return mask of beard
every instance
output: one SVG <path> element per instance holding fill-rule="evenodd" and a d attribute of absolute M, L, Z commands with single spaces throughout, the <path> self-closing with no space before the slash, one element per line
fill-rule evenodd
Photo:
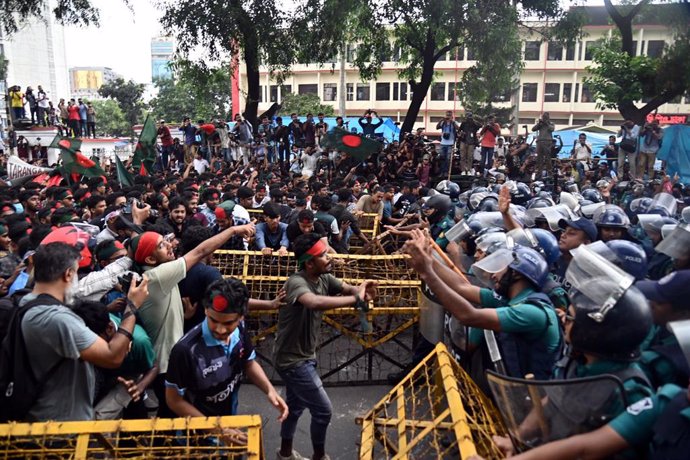
<path fill-rule="evenodd" d="M 66 289 L 64 294 L 65 304 L 72 305 L 77 299 L 77 295 L 79 288 L 79 283 L 78 276 L 75 274 L 69 287 Z"/>
<path fill-rule="evenodd" d="M 495 292 L 503 297 L 508 298 L 510 288 L 513 283 L 513 271 L 509 269 L 502 277 L 497 283 L 495 288 Z"/>

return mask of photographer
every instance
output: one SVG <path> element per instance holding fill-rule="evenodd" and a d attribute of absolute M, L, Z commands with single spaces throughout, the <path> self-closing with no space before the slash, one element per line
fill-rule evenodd
<path fill-rule="evenodd" d="M 578 172 L 580 182 L 584 181 L 585 177 L 585 171 L 589 169 L 589 162 L 591 161 L 592 149 L 591 145 L 586 142 L 586 134 L 582 133 L 578 136 L 578 140 L 574 142 L 573 148 L 571 154 L 571 159 L 577 160 L 576 169 Z"/>
<path fill-rule="evenodd" d="M 374 138 L 376 129 L 383 124 L 383 119 L 382 121 L 375 110 L 368 109 L 363 116 L 359 118 L 359 123 L 362 129 L 362 133 L 364 137 Z M 372 121 L 374 114 L 377 119 L 376 123 Z"/>
<path fill-rule="evenodd" d="M 495 122 L 495 115 L 489 115 L 485 124 L 480 132 L 481 140 L 480 144 L 481 148 L 481 159 L 479 167 L 480 172 L 485 176 L 485 171 L 491 168 L 493 161 L 493 156 L 496 143 L 496 139 L 500 134 L 500 125 Z"/>
<path fill-rule="evenodd" d="M 537 158 L 536 167 L 538 174 L 545 170 L 550 173 L 552 169 L 552 164 L 551 164 L 553 140 L 552 134 L 556 126 L 550 121 L 550 114 L 546 111 L 532 129 L 533 132 L 538 132 L 537 137 L 537 150 L 536 148 Z"/>
<path fill-rule="evenodd" d="M 611 170 L 616 172 L 616 174 L 620 174 L 623 178 L 623 169 L 618 170 L 618 165 L 617 161 L 619 152 L 619 148 L 616 144 L 616 136 L 612 135 L 608 139 L 609 143 L 601 150 L 601 155 L 605 157 L 607 160 Z"/>
<path fill-rule="evenodd" d="M 627 119 L 621 127 L 618 136 L 622 137 L 619 147 L 618 162 L 618 168 L 622 170 L 624 169 L 625 161 L 627 156 L 629 167 L 630 179 L 638 178 L 637 157 L 637 153 L 638 139 L 640 131 L 640 127 L 631 120 Z"/>
<path fill-rule="evenodd" d="M 474 149 L 477 144 L 477 132 L 482 125 L 474 119 L 472 112 L 466 112 L 465 120 L 459 125 L 461 146 L 460 148 L 461 158 L 461 175 L 468 175 L 471 173 L 473 160 L 473 155 Z"/>
<path fill-rule="evenodd" d="M 452 160 L 453 150 L 457 137 L 457 133 L 459 128 L 459 124 L 454 119 L 452 111 L 446 111 L 445 118 L 436 124 L 436 129 L 441 130 L 440 153 L 440 175 L 445 176 L 449 173 L 448 168 L 452 168 Z"/>
<path fill-rule="evenodd" d="M 646 123 L 641 134 L 639 149 L 640 150 L 637 177 L 644 177 L 646 172 L 648 178 L 652 178 L 654 174 L 654 166 L 656 159 L 656 155 L 661 145 L 661 140 L 663 136 L 663 131 L 660 127 L 657 118 L 650 123 Z"/>

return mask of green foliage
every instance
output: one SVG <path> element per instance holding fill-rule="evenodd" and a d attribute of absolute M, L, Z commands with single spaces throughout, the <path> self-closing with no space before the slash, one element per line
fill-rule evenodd
<path fill-rule="evenodd" d="M 8 65 L 8 61 L 3 53 L 0 53 L 0 81 L 2 81 L 6 80 L 7 76 Z"/>
<path fill-rule="evenodd" d="M 633 5 L 621 6 L 614 6 L 607 0 L 605 4 L 610 15 L 617 27 L 617 32 L 612 39 L 604 42 L 594 53 L 592 66 L 586 67 L 590 75 L 585 80 L 600 108 L 617 109 L 623 117 L 631 119 L 638 123 L 644 122 L 645 116 L 664 104 L 690 91 L 690 31 L 686 28 L 690 17 L 687 9 L 683 9 L 676 5 L 666 5 L 662 8 L 655 8 L 644 0 Z M 673 43 L 665 48 L 661 57 L 632 56 L 632 24 L 650 18 L 658 20 L 662 17 L 667 17 L 667 24 L 675 34 Z M 640 108 L 636 103 L 637 101 L 646 101 Z M 668 17 L 672 13 L 676 18 Z M 684 23 L 684 27 L 677 25 Z"/>
<path fill-rule="evenodd" d="M 0 28 L 5 34 L 10 35 L 17 32 L 23 24 L 32 19 L 45 19 L 44 14 L 44 10 L 46 2 L 43 0 L 4 0 L 0 12 Z M 52 11 L 54 17 L 60 24 L 67 25 L 77 25 L 86 26 L 99 24 L 99 10 L 92 4 L 91 0 L 57 0 L 56 2 L 52 2 L 54 7 Z M 128 4 L 127 0 L 124 1 Z"/>
<path fill-rule="evenodd" d="M 142 113 L 145 107 L 141 99 L 146 85 L 137 83 L 132 80 L 126 81 L 122 78 L 118 78 L 110 82 L 102 85 L 98 92 L 103 97 L 115 100 L 119 106 L 127 123 L 129 123 L 129 134 L 133 133 L 132 127 L 136 124 L 142 122 Z"/>
<path fill-rule="evenodd" d="M 149 104 L 155 119 L 164 119 L 172 123 L 180 123 L 186 115 L 195 121 L 199 119 L 209 120 L 215 118 L 227 119 L 230 111 L 230 74 L 225 68 L 209 69 L 200 69 L 188 62 L 179 62 L 174 65 L 176 80 L 168 79 L 156 81 L 158 94 Z"/>
<path fill-rule="evenodd" d="M 109 99 L 103 100 L 93 100 L 92 102 L 96 115 L 96 127 L 97 135 L 101 137 L 119 137 L 129 135 L 131 130 L 131 125 L 127 122 L 123 113 L 120 107 L 115 100 Z"/>
<path fill-rule="evenodd" d="M 281 113 L 285 114 L 296 113 L 301 116 L 306 116 L 307 113 L 311 113 L 315 116 L 319 113 L 324 113 L 325 116 L 335 116 L 334 108 L 330 105 L 321 103 L 319 96 L 315 94 L 297 94 L 291 93 L 284 97 L 281 109 Z"/>

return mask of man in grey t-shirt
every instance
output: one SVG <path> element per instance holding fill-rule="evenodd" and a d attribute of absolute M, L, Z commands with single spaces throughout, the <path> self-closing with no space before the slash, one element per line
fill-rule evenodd
<path fill-rule="evenodd" d="M 73 246 L 60 242 L 55 242 L 40 246 L 33 257 L 35 286 L 32 292 L 21 299 L 20 306 L 38 298 L 46 300 L 46 305 L 36 305 L 28 309 L 21 321 L 21 332 L 27 348 L 32 370 L 38 381 L 45 383 L 24 421 L 73 420 L 92 420 L 94 415 L 93 402 L 95 381 L 94 366 L 109 368 L 119 368 L 129 349 L 130 339 L 135 323 L 134 311 L 141 305 L 148 294 L 147 281 L 134 282 L 128 294 L 128 304 L 117 334 L 108 342 L 87 328 L 83 320 L 64 304 L 78 288 L 77 274 L 80 251 Z"/>
<path fill-rule="evenodd" d="M 367 302 L 375 298 L 376 282 L 367 280 L 358 286 L 352 286 L 342 282 L 330 274 L 332 267 L 328 246 L 317 233 L 300 235 L 294 242 L 294 251 L 301 269 L 289 278 L 286 284 L 286 306 L 280 310 L 275 350 L 275 366 L 286 386 L 289 414 L 281 427 L 281 446 L 277 455 L 279 459 L 296 459 L 303 458 L 292 449 L 297 423 L 304 409 L 309 409 L 311 416 L 311 434 L 314 453 L 312 458 L 317 460 L 325 458 L 325 439 L 332 412 L 331 404 L 316 370 L 316 349 L 323 310 L 352 306 L 366 310 Z"/>

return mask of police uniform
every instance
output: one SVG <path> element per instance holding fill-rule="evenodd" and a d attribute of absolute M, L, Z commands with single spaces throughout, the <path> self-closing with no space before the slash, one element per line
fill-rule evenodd
<path fill-rule="evenodd" d="M 675 336 L 664 327 L 654 326 L 650 332 L 650 336 L 641 347 L 642 351 L 640 359 L 640 363 L 643 370 L 655 388 L 659 387 L 666 384 L 671 384 L 686 385 L 690 376 L 690 370 L 687 362 Z"/>
<path fill-rule="evenodd" d="M 480 307 L 496 309 L 501 329 L 497 336 L 504 362 L 507 366 L 509 375 L 523 378 L 525 374 L 532 373 L 538 379 L 547 379 L 551 374 L 561 347 L 562 338 L 557 316 L 547 297 L 530 288 L 525 289 L 508 301 L 489 289 L 484 288 L 480 289 Z M 469 345 L 479 346 L 484 338 L 483 329 L 473 329 L 469 333 Z"/>
<path fill-rule="evenodd" d="M 431 236 L 441 249 L 445 250 L 449 242 L 445 235 L 445 233 L 453 227 L 455 223 L 450 217 L 446 216 L 442 220 L 437 223 L 431 225 L 430 230 Z"/>

